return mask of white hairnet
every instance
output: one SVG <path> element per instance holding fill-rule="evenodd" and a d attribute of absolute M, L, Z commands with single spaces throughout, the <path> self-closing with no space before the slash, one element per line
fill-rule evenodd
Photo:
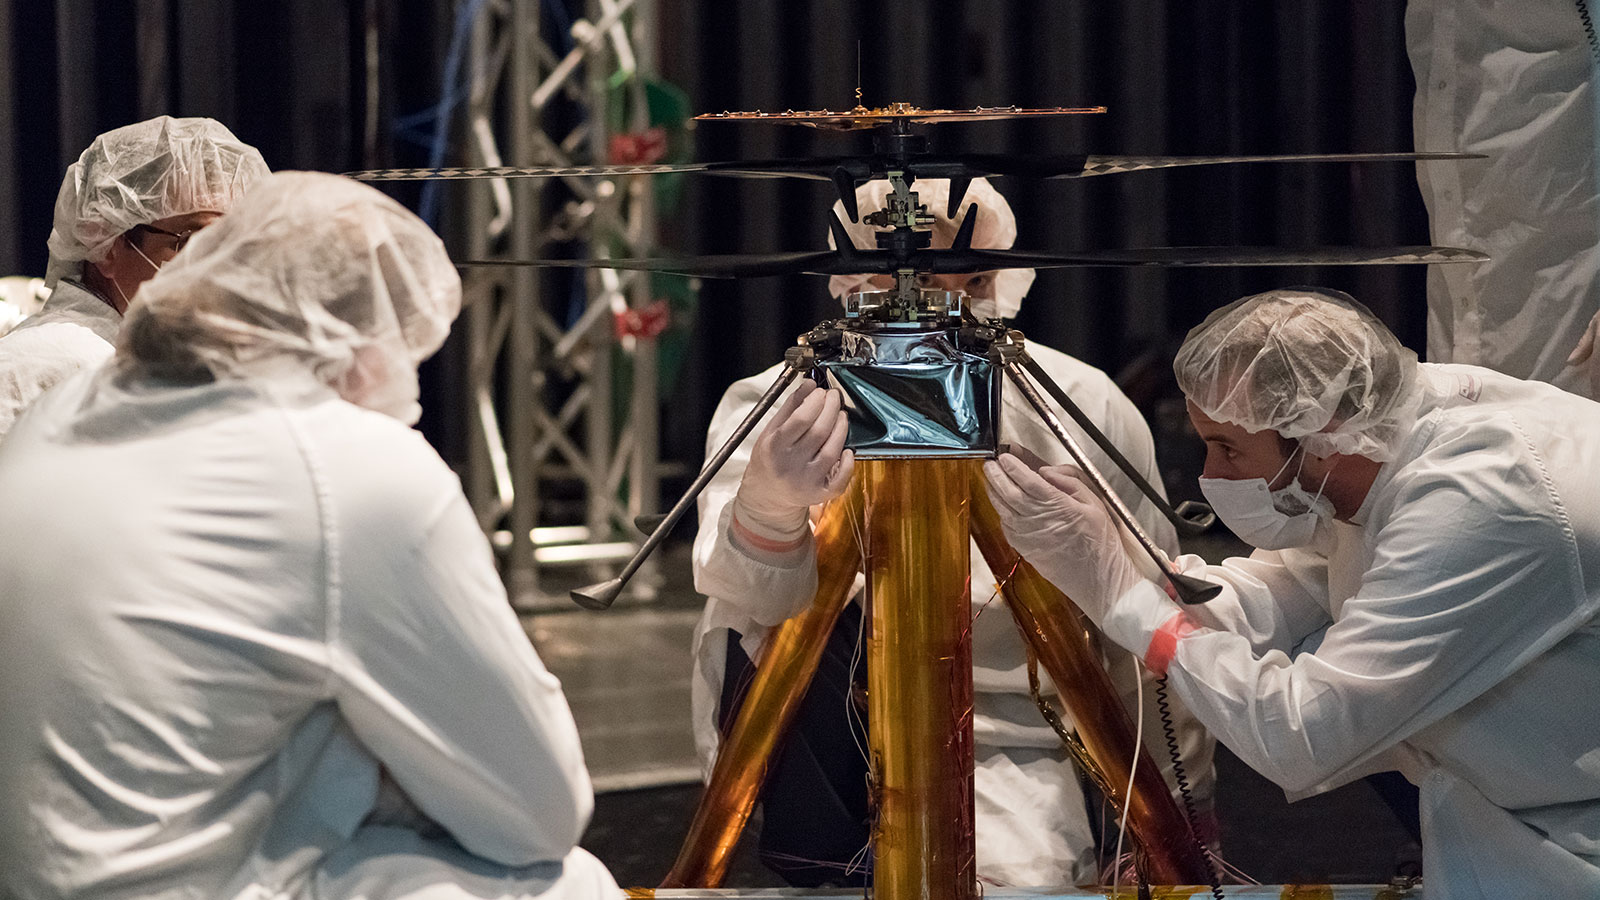
<path fill-rule="evenodd" d="M 1300 443 L 1312 455 L 1347 454 L 1385 461 L 1392 458 L 1395 441 L 1410 424 L 1417 388 L 1418 359 L 1365 307 L 1343 292 L 1324 288 L 1295 287 L 1245 297 L 1214 312 L 1188 334 L 1173 364 L 1181 390 L 1212 420 L 1238 425 L 1253 433 L 1267 428 Z"/>
<path fill-rule="evenodd" d="M 83 260 L 101 262 L 117 237 L 134 226 L 199 211 L 226 212 L 251 184 L 269 172 L 258 150 L 238 140 L 225 126 L 211 119 L 162 116 L 106 132 L 96 138 L 67 171 L 56 199 L 52 231 L 48 238 L 49 260 L 45 281 L 52 287 L 63 276 L 75 273 Z"/>
<path fill-rule="evenodd" d="M 201 231 L 140 290 L 140 303 L 130 308 L 119 337 L 118 364 L 123 370 L 179 379 L 257 375 L 268 378 L 288 361 L 303 366 L 347 400 L 412 423 L 419 413 L 416 366 L 441 346 L 462 301 L 460 281 L 440 239 L 416 215 L 372 188 L 343 177 L 323 173 L 287 172 L 268 176 L 215 224 Z"/>
<path fill-rule="evenodd" d="M 1017 236 L 1016 219 L 1007 201 L 985 178 L 974 178 L 953 221 L 947 217 L 950 183 L 948 179 L 917 180 L 909 187 L 918 195 L 918 199 L 936 218 L 935 230 L 945 229 L 952 235 L 971 206 L 978 206 L 979 216 L 971 246 L 980 249 L 1010 249 Z M 1035 277 L 1033 268 L 998 270 L 994 283 L 996 315 L 1003 318 L 1015 317 Z M 864 183 L 856 188 L 858 211 L 861 217 L 884 208 L 892 190 L 888 180 L 880 179 Z M 842 202 L 836 200 L 833 209 L 858 249 L 876 249 L 875 228 L 859 221 L 852 223 L 847 219 Z M 831 276 L 829 284 L 831 295 L 841 299 L 850 293 L 859 291 L 873 273 Z M 935 239 L 934 247 L 946 247 L 948 243 Z M 834 246 L 831 230 L 828 237 L 830 247 Z"/>

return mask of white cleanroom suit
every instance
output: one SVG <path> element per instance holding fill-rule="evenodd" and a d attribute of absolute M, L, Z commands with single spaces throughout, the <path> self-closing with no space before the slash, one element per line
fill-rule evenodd
<path fill-rule="evenodd" d="M 1082 883 L 1096 879 L 1095 843 L 1074 765 L 1029 696 L 1024 643 L 1003 600 L 994 595 L 997 580 L 974 545 L 971 551 L 976 763 L 976 850 L 979 876 L 992 883 L 1030 886 Z M 729 539 L 730 519 L 755 440 L 771 411 L 701 494 L 694 562 L 697 589 L 709 597 L 695 640 L 696 670 L 692 696 L 697 746 L 707 773 L 715 756 L 728 629 L 740 634 L 744 651 L 754 658 L 769 629 L 805 609 L 813 598 L 816 582 L 815 545 L 808 539 L 785 559 L 755 559 Z M 1104 372 L 1048 347 L 1029 342 L 1028 352 L 1153 485 L 1162 483 L 1149 430 L 1136 408 Z M 1069 462 L 1065 449 L 1009 383 L 1002 388 L 1001 440 L 1025 446 L 1050 462 Z M 1172 526 L 1070 419 L 1061 418 L 1160 547 L 1175 556 L 1177 541 Z M 782 364 L 732 384 L 717 407 L 707 438 L 707 456 L 719 448 L 783 370 Z M 1207 807 L 1214 789 L 1211 740 L 1179 703 L 1173 703 L 1174 721 L 1194 794 Z M 1009 246 L 1016 226 L 1004 201 L 984 180 L 976 180 L 966 202 L 982 210 L 974 246 Z M 1033 273 L 1010 270 L 995 283 L 1001 294 L 979 301 L 980 315 L 1015 314 Z M 1170 777 L 1171 761 L 1159 737 L 1161 727 L 1149 683 L 1145 684 L 1144 731 L 1154 759 Z M 1113 682 L 1132 711 L 1138 686 L 1131 660 L 1114 650 L 1108 658 Z M 922 203 L 944 224 L 948 181 L 916 181 Z M 857 191 L 862 214 L 883 205 L 883 182 L 870 182 Z M 865 278 L 835 277 L 834 291 L 858 290 Z M 1048 676 L 1040 671 L 1044 697 L 1054 693 Z M 869 247 L 870 239 L 856 235 L 856 244 Z"/>
<path fill-rule="evenodd" d="M 273 175 L 145 285 L 111 362 L 44 395 L 0 448 L 0 569 L 7 623 L 0 640 L 0 892 L 15 898 L 615 898 L 618 889 L 602 864 L 575 846 L 592 809 L 592 794 L 570 710 L 509 609 L 487 545 L 453 475 L 420 436 L 399 421 L 414 393 L 415 361 L 437 349 L 459 304 L 459 283 L 438 239 L 416 218 L 374 190 L 331 175 Z"/>
<path fill-rule="evenodd" d="M 134 228 L 174 216 L 200 212 L 223 213 L 268 170 L 258 151 L 237 139 L 228 129 L 212 119 L 162 116 L 100 134 L 66 171 L 54 207 L 46 285 L 54 291 L 42 309 L 0 340 L 0 439 L 37 395 L 77 371 L 96 367 L 109 357 L 122 317 L 112 299 L 84 287 L 84 268 L 104 261 L 114 243 Z"/>
<path fill-rule="evenodd" d="M 1326 790 L 1370 772 L 1397 768 L 1421 788 L 1424 866 L 1428 899 L 1521 896 L 1585 899 L 1600 896 L 1600 547 L 1600 406 L 1539 383 L 1521 381 L 1476 367 L 1423 365 L 1416 425 L 1383 468 L 1355 521 L 1329 523 L 1310 548 L 1267 551 L 1206 568 L 1194 557 L 1183 558 L 1183 569 L 1228 585 L 1222 597 L 1186 612 L 1202 628 L 1179 641 L 1168 675 L 1175 691 L 1229 749 L 1298 798 Z"/>
<path fill-rule="evenodd" d="M 20 414 L 45 390 L 80 370 L 95 368 L 110 358 L 122 317 L 110 304 L 74 280 L 62 279 L 42 308 L 0 339 L 0 438 L 4 437 Z"/>
<path fill-rule="evenodd" d="M 1157 585 L 1133 571 L 1107 515 L 1069 471 L 1034 474 L 1015 463 L 989 467 L 991 489 L 1008 502 L 1001 521 L 1043 573 L 1065 588 L 1086 579 L 1108 586 L 1109 605 L 1084 609 L 1108 637 L 1165 670 L 1176 693 L 1241 758 L 1298 799 L 1377 771 L 1398 770 L 1419 786 L 1427 900 L 1488 900 L 1499 897 L 1588 898 L 1600 896 L 1600 579 L 1600 404 L 1550 386 L 1473 366 L 1419 364 L 1368 311 L 1338 291 L 1287 289 L 1244 299 L 1215 313 L 1190 334 L 1174 365 L 1208 449 L 1207 470 L 1255 501 L 1216 509 L 1225 522 L 1315 519 L 1313 530 L 1251 528 L 1276 547 L 1210 567 L 1192 556 L 1178 560 L 1183 571 L 1223 584 L 1220 597 L 1182 610 Z M 1297 490 L 1317 489 L 1318 499 L 1285 510 L 1276 498 L 1296 495 L 1295 482 L 1273 489 L 1261 446 L 1288 442 L 1311 470 Z"/>
<path fill-rule="evenodd" d="M 1600 308 L 1600 174 L 1597 170 L 1596 70 L 1600 45 L 1581 15 L 1593 0 L 1520 0 L 1516 2 L 1463 2 L 1459 0 L 1410 0 L 1405 19 L 1407 46 L 1417 86 L 1414 107 L 1415 146 L 1418 150 L 1480 152 L 1485 159 L 1418 163 L 1418 180 L 1429 214 L 1433 243 L 1484 251 L 1491 260 L 1475 265 L 1434 266 L 1429 271 L 1428 359 L 1432 362 L 1478 364 L 1521 378 L 1543 380 L 1600 400 L 1600 355 L 1581 368 L 1566 366 L 1568 356 Z"/>

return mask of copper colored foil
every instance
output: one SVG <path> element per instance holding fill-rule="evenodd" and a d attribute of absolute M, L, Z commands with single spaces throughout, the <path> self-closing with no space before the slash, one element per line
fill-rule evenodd
<path fill-rule="evenodd" d="M 861 480 L 858 472 L 847 492 L 826 507 L 815 529 L 818 565 L 818 587 L 812 606 L 774 630 L 762 650 L 739 712 L 721 737 L 718 756 L 674 865 L 660 886 L 664 888 L 717 888 L 723 883 L 732 852 L 749 817 L 771 760 L 812 680 L 829 636 L 845 604 L 849 601 L 862 558 L 858 533 L 863 518 Z"/>
<path fill-rule="evenodd" d="M 877 900 L 972 900 L 977 896 L 973 820 L 972 693 L 967 500 L 973 460 L 864 460 L 856 463 L 867 493 L 866 512 L 868 595 L 872 630 L 868 646 L 869 743 L 875 777 L 874 896 Z"/>
<path fill-rule="evenodd" d="M 1091 774 L 1121 817 L 1126 802 L 1129 828 L 1142 853 L 1143 871 L 1152 882 L 1167 884 L 1206 884 L 1211 878 L 1209 865 L 1147 749 L 1136 746 L 1134 722 L 1113 688 L 1079 613 L 1064 594 L 1019 557 L 1004 538 L 998 515 L 989 501 L 981 468 L 971 467 L 971 533 L 992 572 L 1004 581 L 1002 592 L 1021 632 L 1051 677 L 1093 764 Z M 1136 748 L 1140 758 L 1131 796 L 1127 796 L 1130 764 Z"/>

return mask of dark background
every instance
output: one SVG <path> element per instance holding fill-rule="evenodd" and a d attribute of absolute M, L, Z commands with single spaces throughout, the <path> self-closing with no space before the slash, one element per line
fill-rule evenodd
<path fill-rule="evenodd" d="M 858 76 L 868 106 L 904 100 L 924 107 L 1106 105 L 1109 114 L 1065 120 L 950 125 L 932 131 L 934 149 L 1057 153 L 1200 154 L 1411 150 L 1411 73 L 1404 55 L 1402 2 L 1073 2 L 1034 0 L 846 2 L 842 0 L 659 0 L 659 74 L 685 91 L 693 111 L 850 107 Z M 42 274 L 53 198 L 65 166 L 101 131 L 157 114 L 214 116 L 262 151 L 271 167 L 343 170 L 425 162 L 425 148 L 395 134 L 394 119 L 436 103 L 454 5 L 420 0 L 0 0 L 0 248 L 0 274 Z M 1040 250 L 1206 244 L 1314 245 L 1427 243 L 1426 223 L 1410 164 L 1214 166 L 1035 184 L 997 182 L 1017 210 L 1021 248 Z M 1087 269 L 1042 271 L 1016 324 L 1028 334 L 1110 371 L 1148 413 L 1179 487 L 1188 468 L 1168 365 L 1177 340 L 1208 311 L 1245 293 L 1299 282 L 1342 286 L 1367 302 L 1414 348 L 1422 349 L 1424 310 L 1420 268 L 1172 270 Z M 821 277 L 798 277 L 704 284 L 679 376 L 661 392 L 674 400 L 661 432 L 665 458 L 697 463 L 714 402 L 727 383 L 775 363 L 794 336 L 837 311 Z M 678 214 L 663 222 L 664 246 L 684 253 L 820 249 L 830 194 L 823 184 L 689 177 Z M 708 123 L 692 131 L 695 160 L 853 152 L 864 138 L 769 125 Z M 459 462 L 461 418 L 455 384 L 464 355 L 453 342 L 425 369 L 425 430 L 451 462 Z M 381 53 L 375 109 L 367 109 L 368 79 L 361 50 L 368 21 L 375 24 Z M 578 12 L 579 0 L 545 0 L 545 26 Z M 455 247 L 448 184 L 441 228 Z M 390 189 L 415 204 L 416 188 Z M 446 164 L 461 162 L 453 140 Z"/>

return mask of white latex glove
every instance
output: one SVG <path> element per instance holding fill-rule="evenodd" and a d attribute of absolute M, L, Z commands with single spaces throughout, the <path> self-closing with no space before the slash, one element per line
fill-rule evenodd
<path fill-rule="evenodd" d="M 792 534 L 805 526 L 811 505 L 824 503 L 843 492 L 853 472 L 853 452 L 844 449 L 848 426 L 847 414 L 841 407 L 841 396 L 837 390 L 822 390 L 809 380 L 802 380 L 757 437 L 750 459 L 735 498 L 736 512 L 742 524 L 773 534 Z"/>
<path fill-rule="evenodd" d="M 997 460 L 984 463 L 989 493 L 1008 541 L 1039 573 L 1062 590 L 1098 626 L 1112 604 L 1129 589 L 1144 580 L 1125 550 L 1115 521 L 1075 466 L 1046 466 L 1035 472 L 1011 454 L 1002 454 Z"/>
<path fill-rule="evenodd" d="M 1600 312 L 1596 312 L 1567 361 L 1567 366 L 1577 366 L 1589 362 L 1587 368 L 1590 382 L 1591 398 L 1600 399 L 1600 354 L 1595 353 L 1597 340 L 1600 339 Z"/>

